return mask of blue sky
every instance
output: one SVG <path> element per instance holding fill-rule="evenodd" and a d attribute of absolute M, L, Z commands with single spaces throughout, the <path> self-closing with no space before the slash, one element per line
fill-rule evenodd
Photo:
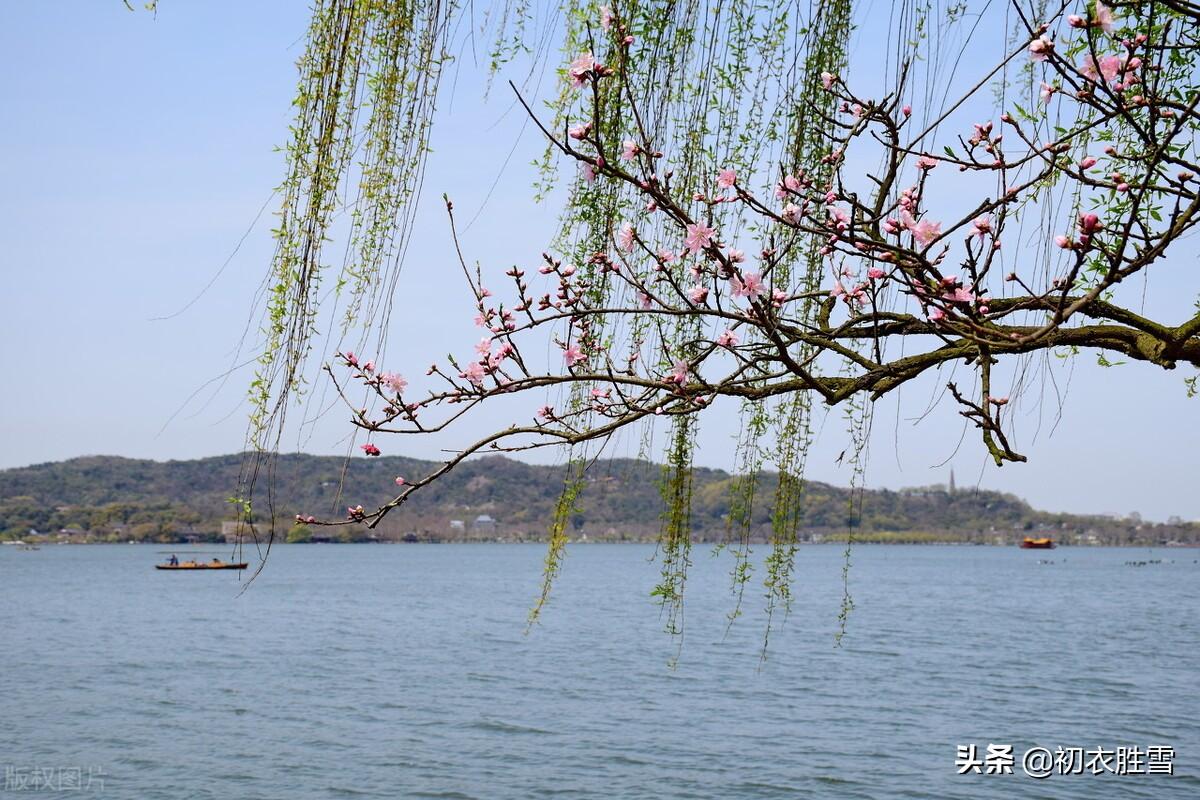
<path fill-rule="evenodd" d="M 253 223 L 283 172 L 276 146 L 284 142 L 308 9 L 300 2 L 164 2 L 158 16 L 127 12 L 121 3 L 53 1 L 0 6 L 0 98 L 6 123 L 0 127 L 0 356 L 7 379 L 0 397 L 0 468 L 100 453 L 163 459 L 235 452 L 244 442 L 246 369 L 210 384 L 233 366 L 271 250 L 269 212 Z M 945 481 L 952 465 L 959 483 L 1013 492 L 1046 509 L 1200 518 L 1200 494 L 1193 490 L 1200 455 L 1199 400 L 1186 400 L 1180 374 L 1140 365 L 1103 370 L 1088 356 L 1057 366 L 1046 396 L 1069 386 L 1064 415 L 1056 422 L 1054 401 L 1020 412 L 1020 442 L 1031 463 L 992 468 L 952 407 L 941 402 L 915 426 L 945 378 L 917 384 L 878 406 L 867 477 L 870 486 L 895 488 Z M 532 202 L 530 162 L 542 144 L 503 91 L 484 102 L 481 81 L 467 60 L 440 108 L 422 208 L 401 281 L 390 334 L 389 367 L 415 375 L 448 351 L 465 352 L 477 338 L 438 197 L 448 191 L 465 221 L 481 213 L 463 238 L 467 252 L 499 267 L 534 263 L 554 229 L 555 207 Z M 346 415 L 336 408 L 285 441 L 286 446 L 316 453 L 348 453 Z M 847 442 L 835 411 L 809 458 L 809 476 L 842 485 L 850 478 L 835 460 Z M 1175 320 L 1195 300 L 1195 287 L 1166 273 L 1150 277 L 1147 307 Z M 711 413 L 703 422 L 699 463 L 722 468 L 732 463 L 732 415 Z M 454 441 L 398 442 L 389 451 L 433 459 Z M 613 455 L 634 455 L 637 441 L 615 442 Z M 241 248 L 221 267 L 249 229 Z"/>

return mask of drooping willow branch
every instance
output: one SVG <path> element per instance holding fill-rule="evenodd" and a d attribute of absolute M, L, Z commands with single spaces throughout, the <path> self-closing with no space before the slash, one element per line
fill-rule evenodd
<path fill-rule="evenodd" d="M 1184 362 L 1200 368 L 1200 317 L 1164 323 L 1119 304 L 1115 290 L 1163 261 L 1199 219 L 1197 30 L 1174 9 L 1153 3 L 1124 3 L 1115 11 L 1098 2 L 1037 24 L 1016 4 L 1024 28 L 1019 43 L 967 90 L 913 123 L 907 62 L 895 68 L 896 86 L 879 100 L 855 92 L 845 60 L 849 7 L 834 3 L 808 20 L 815 36 L 785 45 L 741 5 L 703 29 L 729 47 L 701 46 L 680 21 L 696 20 L 697 6 L 611 5 L 567 36 L 572 50 L 556 112 L 545 120 L 514 84 L 513 90 L 555 154 L 577 171 L 560 235 L 538 267 L 512 267 L 505 301 L 487 289 L 483 270 L 467 266 L 447 202 L 460 262 L 485 336 L 473 353 L 433 366 L 420 393 L 402 377 L 345 350 L 326 370 L 375 456 L 382 434 L 421 435 L 456 430 L 460 421 L 498 398 L 530 398 L 527 416 L 462 447 L 428 476 L 406 476 L 393 500 L 373 510 L 352 505 L 346 518 L 321 524 L 378 523 L 472 454 L 566 446 L 572 467 L 552 530 L 540 610 L 559 565 L 587 454 L 617 433 L 664 418 L 671 430 L 663 479 L 662 580 L 656 592 L 669 609 L 668 626 L 678 631 L 689 552 L 690 476 L 697 424 L 718 398 L 743 404 L 742 477 L 730 500 L 736 596 L 749 578 L 748 532 L 765 450 L 782 473 L 772 501 L 772 551 L 764 583 L 769 606 L 787 609 L 813 404 L 847 407 L 855 464 L 867 436 L 870 402 L 946 365 L 966 364 L 976 376 L 974 389 L 948 389 L 998 465 L 1025 459 L 1013 446 L 993 366 L 1028 354 L 1087 348 L 1168 368 Z M 1034 103 L 1011 102 L 997 119 L 965 125 L 954 112 L 974 106 L 988 79 L 1020 63 L 1037 84 Z M 772 112 L 744 106 L 738 92 L 761 101 L 746 77 L 779 69 Z M 1022 219 L 1053 218 L 1059 229 L 1031 245 L 1021 240 Z M 563 360 L 544 369 L 533 355 L 549 341 Z M 939 196 L 955 169 L 971 180 L 969 191 L 957 182 L 950 202 Z M 797 80 L 779 66 L 777 50 L 796 55 Z M 654 81 L 664 69 L 679 69 L 671 81 Z M 748 132 L 785 131 L 756 141 Z"/>

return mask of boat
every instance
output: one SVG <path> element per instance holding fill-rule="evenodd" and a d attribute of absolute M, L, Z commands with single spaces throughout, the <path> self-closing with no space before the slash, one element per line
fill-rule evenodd
<path fill-rule="evenodd" d="M 13 546 L 22 551 L 31 550 L 40 550 L 40 547 L 32 543 L 28 543 L 22 540 L 7 540 L 1 543 L 4 545 Z"/>
<path fill-rule="evenodd" d="M 237 562 L 233 563 L 214 560 L 210 562 L 186 561 L 180 562 L 176 564 L 155 564 L 156 569 L 163 570 L 244 570 L 249 565 L 245 562 Z"/>
<path fill-rule="evenodd" d="M 1021 549 L 1054 549 L 1056 546 L 1051 538 L 1035 538 L 1025 537 L 1019 545 Z"/>

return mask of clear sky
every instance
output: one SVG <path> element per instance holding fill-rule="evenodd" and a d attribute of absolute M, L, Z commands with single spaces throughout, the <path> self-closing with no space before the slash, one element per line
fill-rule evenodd
<path fill-rule="evenodd" d="M 236 452 L 244 442 L 246 369 L 212 383 L 247 356 L 238 349 L 270 256 L 271 193 L 283 173 L 277 146 L 284 143 L 308 4 L 293 2 L 164 2 L 157 16 L 127 12 L 119 0 L 0 4 L 0 109 L 0 357 L 6 378 L 0 397 L 0 468 L 100 453 L 167 460 Z M 1017 493 L 1043 509 L 1199 518 L 1200 400 L 1186 400 L 1181 375 L 1137 364 L 1104 370 L 1089 356 L 1055 366 L 1043 401 L 1019 408 L 1018 441 L 1031 463 L 994 469 L 951 405 L 943 402 L 924 415 L 946 376 L 916 384 L 878 406 L 867 477 L 870 486 L 894 488 L 944 482 L 953 466 L 958 483 Z M 448 351 L 465 352 L 477 338 L 438 197 L 448 191 L 465 221 L 478 216 L 463 238 L 468 253 L 500 267 L 535 264 L 555 226 L 554 203 L 537 206 L 528 188 L 541 141 L 501 90 L 486 101 L 466 47 L 452 90 L 441 101 L 423 203 L 393 314 L 389 368 L 415 375 Z M 288 446 L 316 453 L 347 453 L 345 414 L 336 408 L 288 440 Z M 850 477 L 835 462 L 847 440 L 835 411 L 808 461 L 810 477 L 844 485 Z M 1194 287 L 1165 274 L 1149 278 L 1146 308 L 1177 322 L 1195 299 Z M 728 468 L 732 454 L 733 415 L 711 414 L 705 416 L 698 463 Z M 453 440 L 397 442 L 388 452 L 435 459 Z M 633 455 L 637 442 L 621 440 L 610 453 Z M 1066 393 L 1062 418 L 1057 416 L 1057 394 Z"/>

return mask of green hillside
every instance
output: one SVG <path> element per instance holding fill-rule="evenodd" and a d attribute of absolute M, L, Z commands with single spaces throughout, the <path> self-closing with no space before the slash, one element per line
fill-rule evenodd
<path fill-rule="evenodd" d="M 240 454 L 193 460 L 160 462 L 104 456 L 87 457 L 0 471 L 0 534 L 7 538 L 28 537 L 30 529 L 82 540 L 141 540 L 216 539 L 223 521 L 233 518 L 226 498 L 236 493 L 243 462 Z M 969 489 L 951 493 L 941 486 L 897 491 L 866 491 L 854 526 L 858 537 L 880 541 L 1013 541 L 1029 533 L 1049 534 L 1063 542 L 1126 544 L 1197 540 L 1197 525 L 1166 526 L 1036 511 L 1016 496 Z M 468 461 L 442 480 L 414 495 L 413 501 L 387 518 L 376 534 L 385 539 L 445 540 L 469 538 L 538 539 L 543 535 L 564 476 L 559 467 L 530 465 L 497 456 Z M 255 501 L 256 514 L 276 513 L 276 531 L 286 535 L 296 513 L 342 517 L 347 505 L 377 506 L 393 496 L 395 475 L 424 475 L 432 464 L 402 457 L 354 458 L 292 454 L 278 457 L 268 503 L 267 483 L 260 482 Z M 650 539 L 656 534 L 660 507 L 657 491 L 658 467 L 647 462 L 617 459 L 595 463 L 572 526 L 575 537 L 594 539 Z M 697 469 L 693 525 L 697 539 L 717 542 L 726 535 L 725 516 L 733 477 L 721 470 Z M 805 539 L 844 536 L 851 522 L 848 490 L 821 483 L 809 483 L 802 528 Z M 767 535 L 769 500 L 756 508 L 755 539 Z M 364 538 L 362 528 L 338 528 L 339 538 Z M 776 477 L 765 475 L 759 496 L 768 500 Z M 483 514 L 496 520 L 494 525 L 475 520 Z M 292 538 L 307 538 L 308 531 L 297 531 Z"/>

